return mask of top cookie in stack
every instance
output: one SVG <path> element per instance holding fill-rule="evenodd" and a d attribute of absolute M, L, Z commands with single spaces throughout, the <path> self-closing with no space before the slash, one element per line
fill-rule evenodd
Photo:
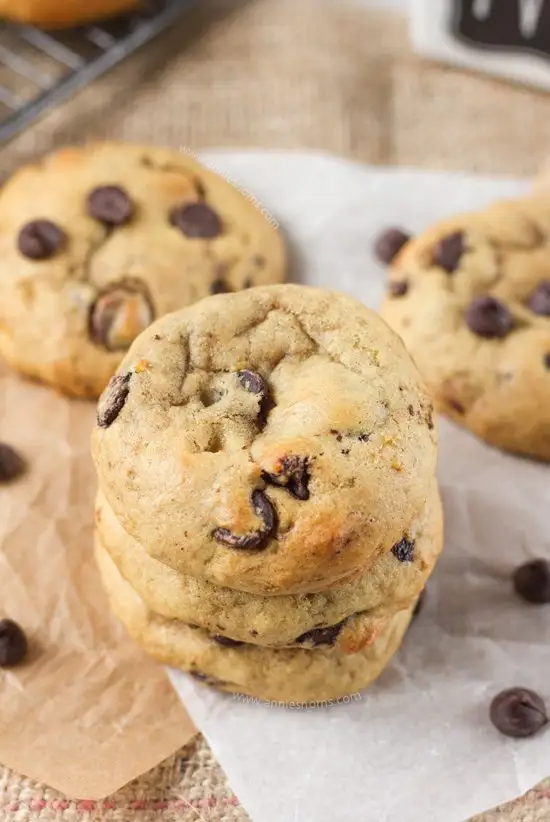
<path fill-rule="evenodd" d="M 411 525 L 422 515 L 434 482 L 436 446 L 432 412 L 417 373 L 397 336 L 372 312 L 345 296 L 297 286 L 274 286 L 209 299 L 159 321 L 138 338 L 101 399 L 93 450 L 103 494 L 126 531 L 155 559 L 176 571 L 235 589 L 265 596 L 306 593 L 335 588 L 365 573 L 385 552 L 408 553 Z"/>
<path fill-rule="evenodd" d="M 0 193 L 0 353 L 17 369 L 72 395 L 94 398 L 100 395 L 134 338 L 156 318 L 210 294 L 283 281 L 285 261 L 283 242 L 271 219 L 250 198 L 190 156 L 179 152 L 121 144 L 99 144 L 78 148 L 66 148 L 16 173 Z"/>

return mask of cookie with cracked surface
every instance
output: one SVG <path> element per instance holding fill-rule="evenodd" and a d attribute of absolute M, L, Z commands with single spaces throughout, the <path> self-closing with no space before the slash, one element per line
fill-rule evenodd
<path fill-rule="evenodd" d="M 63 149 L 16 173 L 0 193 L 0 353 L 17 370 L 73 395 L 95 398 L 102 392 L 135 337 L 156 318 L 220 290 L 230 291 L 284 280 L 285 254 L 279 231 L 246 195 L 185 153 L 123 144 L 106 143 Z"/>
<path fill-rule="evenodd" d="M 442 508 L 435 482 L 422 515 L 409 529 L 408 538 L 415 545 L 411 561 L 400 561 L 392 550 L 381 556 L 366 574 L 340 588 L 312 594 L 263 597 L 214 585 L 206 580 L 180 574 L 148 556 L 147 552 L 125 532 L 105 498 L 99 495 L 96 506 L 96 538 L 98 546 L 109 554 L 123 576 L 136 591 L 151 611 L 164 617 L 200 627 L 219 638 L 265 646 L 280 647 L 318 645 L 332 645 L 342 649 L 357 647 L 357 643 L 374 638 L 393 613 L 413 606 L 433 569 L 442 547 Z M 360 621 L 352 618 L 361 613 Z"/>
<path fill-rule="evenodd" d="M 550 200 L 530 198 L 498 203 L 477 213 L 459 216 L 436 225 L 406 244 L 389 267 L 389 288 L 381 314 L 402 337 L 425 378 L 439 410 L 492 445 L 510 451 L 550 461 Z"/>
<path fill-rule="evenodd" d="M 59 28 L 76 26 L 88 22 L 123 13 L 135 8 L 139 5 L 139 0 L 88 0 L 84 2 L 80 0 L 0 0 L 0 17 L 34 25 L 50 28 Z"/>
<path fill-rule="evenodd" d="M 354 693 L 365 687 L 378 677 L 400 645 L 411 619 L 412 609 L 402 611 L 392 617 L 373 643 L 353 653 L 345 653 L 333 647 L 319 647 L 315 649 L 272 649 L 249 645 L 231 646 L 218 643 L 204 630 L 160 617 L 149 611 L 143 601 L 119 572 L 107 553 L 95 548 L 101 575 L 113 612 L 125 626 L 129 633 L 149 654 L 160 662 L 189 672 L 198 680 L 224 691 L 248 694 L 258 698 L 285 702 L 327 700 Z"/>
<path fill-rule="evenodd" d="M 208 579 L 216 584 L 263 595 L 308 593 L 336 587 L 367 572 L 379 556 L 397 546 L 423 508 L 434 479 L 437 435 L 422 380 L 399 338 L 374 313 L 347 296 L 308 287 L 286 285 L 212 297 L 157 322 L 135 341 L 117 376 L 101 397 L 93 440 L 93 452 L 102 490 L 126 531 L 141 543 L 150 555 L 181 573 Z"/>

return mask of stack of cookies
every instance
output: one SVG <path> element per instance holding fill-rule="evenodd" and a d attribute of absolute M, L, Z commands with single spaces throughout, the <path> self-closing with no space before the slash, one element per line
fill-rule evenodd
<path fill-rule="evenodd" d="M 100 400 L 92 449 L 100 484 L 96 510 L 96 554 L 112 607 L 134 638 L 154 657 L 220 689 L 278 701 L 307 702 L 337 698 L 358 691 L 377 677 L 399 646 L 419 596 L 441 550 L 442 516 L 435 476 L 436 438 L 432 410 L 418 373 L 400 340 L 374 313 L 348 297 L 307 287 L 284 285 L 213 296 L 158 321 L 137 338 Z"/>

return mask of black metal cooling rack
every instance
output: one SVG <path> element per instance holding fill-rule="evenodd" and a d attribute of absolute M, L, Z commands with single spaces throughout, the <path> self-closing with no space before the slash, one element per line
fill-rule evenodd
<path fill-rule="evenodd" d="M 65 100 L 78 90 L 97 78 L 174 23 L 184 10 L 195 4 L 196 0 L 149 0 L 146 8 L 135 13 L 97 24 L 62 32 L 44 31 L 31 26 L 0 24 L 0 145 L 9 141 L 45 111 Z"/>

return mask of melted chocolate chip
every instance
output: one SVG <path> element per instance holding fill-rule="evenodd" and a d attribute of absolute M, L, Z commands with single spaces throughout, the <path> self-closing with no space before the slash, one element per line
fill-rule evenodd
<path fill-rule="evenodd" d="M 253 394 L 259 395 L 261 398 L 258 421 L 263 425 L 265 425 L 270 410 L 275 406 L 267 383 L 259 373 L 247 370 L 242 370 L 237 373 L 237 377 L 242 387 L 247 391 Z"/>
<path fill-rule="evenodd" d="M 335 625 L 322 628 L 313 629 L 304 633 L 295 639 L 297 644 L 310 644 L 315 647 L 324 646 L 322 645 L 330 646 L 334 645 L 347 620 L 345 619 Z"/>
<path fill-rule="evenodd" d="M 415 542 L 404 537 L 392 547 L 392 552 L 397 559 L 401 562 L 414 562 L 414 554 Z"/>
<path fill-rule="evenodd" d="M 281 462 L 281 471 L 277 474 L 265 474 L 266 480 L 277 486 L 284 487 L 296 498 L 303 501 L 309 500 L 310 495 L 308 485 L 310 477 L 309 466 L 309 458 L 296 455 L 284 457 Z"/>
<path fill-rule="evenodd" d="M 222 232 L 222 224 L 220 219 L 216 212 L 205 203 L 191 203 L 180 206 L 173 209 L 170 215 L 170 222 L 189 238 L 193 238 L 210 239 L 219 236 Z"/>
<path fill-rule="evenodd" d="M 515 687 L 503 691 L 493 698 L 490 708 L 490 719 L 494 726 L 504 735 L 516 738 L 524 738 L 532 736 L 542 729 L 548 722 L 545 703 L 538 694 L 531 690 L 520 687 Z"/>
<path fill-rule="evenodd" d="M 376 239 L 374 245 L 374 251 L 375 255 L 382 264 L 389 265 L 399 252 L 410 239 L 410 235 L 400 228 L 392 227 L 380 233 Z"/>
<path fill-rule="evenodd" d="M 516 570 L 513 576 L 514 587 L 519 596 L 531 603 L 536 604 L 545 604 L 550 603 L 550 562 L 544 559 L 537 559 L 519 566 Z"/>
<path fill-rule="evenodd" d="M 396 280 L 388 282 L 388 292 L 390 296 L 395 297 L 400 297 L 406 295 L 409 289 L 409 285 L 408 281 L 404 280 L 394 281 Z"/>
<path fill-rule="evenodd" d="M 20 231 L 18 237 L 18 248 L 21 254 L 29 259 L 38 260 L 42 260 L 50 258 L 63 249 L 66 243 L 67 238 L 65 232 L 58 226 L 54 223 L 48 220 L 41 219 L 27 223 Z"/>
<path fill-rule="evenodd" d="M 219 645 L 225 647 L 237 647 L 241 646 L 245 644 L 243 641 L 239 641 L 222 635 L 212 635 L 212 639 Z"/>
<path fill-rule="evenodd" d="M 25 462 L 18 452 L 8 445 L 4 443 L 0 443 L 0 483 L 6 483 L 16 479 L 24 473 L 26 466 Z"/>
<path fill-rule="evenodd" d="M 124 406 L 130 390 L 129 381 L 130 383 L 131 372 L 123 375 L 116 375 L 112 377 L 107 387 L 103 393 L 98 403 L 97 422 L 100 427 L 104 428 L 108 428 L 117 418 Z"/>
<path fill-rule="evenodd" d="M 465 320 L 467 325 L 474 334 L 486 338 L 504 338 L 511 332 L 514 326 L 513 316 L 506 305 L 493 297 L 486 295 L 474 299 L 467 308 L 465 314 Z"/>
<path fill-rule="evenodd" d="M 118 226 L 128 223 L 132 218 L 134 214 L 134 204 L 125 190 L 118 186 L 104 186 L 94 189 L 88 196 L 87 203 L 87 207 L 89 215 L 109 227 Z"/>
<path fill-rule="evenodd" d="M 545 280 L 540 284 L 530 296 L 527 305 L 535 314 L 545 316 L 550 316 L 550 280 Z"/>
<path fill-rule="evenodd" d="M 461 258 L 466 248 L 464 236 L 462 232 L 456 232 L 441 239 L 435 248 L 433 259 L 435 264 L 441 267 L 449 274 L 453 273 L 459 266 Z"/>
<path fill-rule="evenodd" d="M 222 279 L 216 279 L 211 283 L 210 288 L 210 293 L 213 295 L 225 293 L 229 293 L 230 290 L 226 282 Z"/>
<path fill-rule="evenodd" d="M 16 665 L 23 660 L 27 652 L 28 644 L 25 634 L 17 623 L 9 619 L 4 619 L 0 621 L 0 667 L 10 667 Z"/>
<path fill-rule="evenodd" d="M 277 519 L 276 512 L 274 507 L 266 495 L 261 490 L 255 490 L 252 494 L 251 499 L 254 512 L 263 521 L 263 527 L 255 531 L 242 535 L 235 534 L 226 528 L 215 528 L 212 534 L 217 541 L 234 548 L 241 549 L 258 549 L 263 548 L 271 535 L 275 532 L 277 525 Z"/>
<path fill-rule="evenodd" d="M 122 283 L 111 287 L 100 294 L 90 308 L 88 327 L 90 337 L 95 344 L 103 347 L 110 351 L 126 351 L 136 336 L 151 324 L 154 319 L 154 311 L 151 302 L 142 289 Z"/>

